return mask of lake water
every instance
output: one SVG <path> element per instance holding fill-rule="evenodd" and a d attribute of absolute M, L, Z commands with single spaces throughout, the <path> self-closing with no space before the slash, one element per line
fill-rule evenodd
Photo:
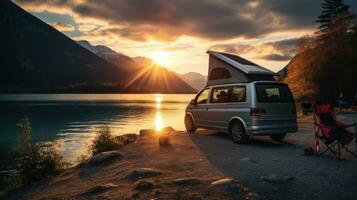
<path fill-rule="evenodd" d="M 13 148 L 16 144 L 17 140 L 17 136 L 22 130 L 15 125 L 22 119 L 29 118 L 32 125 L 32 141 L 36 142 L 45 141 L 57 141 L 60 145 L 60 150 L 64 157 L 71 161 L 75 160 L 79 156 L 87 153 L 88 147 L 96 134 L 96 130 L 100 127 L 106 125 L 110 126 L 113 133 L 117 135 L 132 133 L 137 133 L 142 129 L 154 128 L 159 129 L 163 127 L 170 126 L 178 130 L 184 130 L 184 125 L 183 120 L 186 104 L 195 96 L 190 94 L 5 94 L 0 95 L 0 144 L 1 148 Z"/>

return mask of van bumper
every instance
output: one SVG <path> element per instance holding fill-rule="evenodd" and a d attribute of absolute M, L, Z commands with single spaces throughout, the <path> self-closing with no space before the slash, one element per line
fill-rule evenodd
<path fill-rule="evenodd" d="M 298 128 L 297 129 L 297 124 L 290 124 L 288 125 L 271 126 L 253 126 L 247 129 L 249 130 L 247 131 L 249 135 L 279 135 L 289 133 L 293 133 L 297 132 Z"/>

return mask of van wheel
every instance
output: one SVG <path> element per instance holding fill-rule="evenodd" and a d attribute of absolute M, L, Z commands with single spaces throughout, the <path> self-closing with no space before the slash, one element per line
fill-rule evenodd
<path fill-rule="evenodd" d="M 194 124 L 192 117 L 190 115 L 186 115 L 184 121 L 186 130 L 191 133 L 195 132 L 196 128 L 197 129 Z"/>
<path fill-rule="evenodd" d="M 230 132 L 232 139 L 235 143 L 242 144 L 246 143 L 248 140 L 248 135 L 247 137 L 245 129 L 242 123 L 238 121 L 233 121 L 230 127 Z"/>
<path fill-rule="evenodd" d="M 273 139 L 275 141 L 281 142 L 284 138 L 285 138 L 286 134 L 281 134 L 277 135 L 272 135 L 270 136 L 272 140 Z"/>

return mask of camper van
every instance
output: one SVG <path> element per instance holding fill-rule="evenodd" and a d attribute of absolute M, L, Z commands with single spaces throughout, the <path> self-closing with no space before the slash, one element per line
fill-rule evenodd
<path fill-rule="evenodd" d="M 286 84 L 274 80 L 275 73 L 245 59 L 235 55 L 218 52 L 208 51 L 210 56 L 207 86 L 199 92 L 187 107 L 184 121 L 187 132 L 193 132 L 198 128 L 204 128 L 231 134 L 233 141 L 237 143 L 245 143 L 250 135 L 257 135 L 268 136 L 277 141 L 281 141 L 287 133 L 297 132 L 296 109 L 294 99 L 289 88 Z"/>

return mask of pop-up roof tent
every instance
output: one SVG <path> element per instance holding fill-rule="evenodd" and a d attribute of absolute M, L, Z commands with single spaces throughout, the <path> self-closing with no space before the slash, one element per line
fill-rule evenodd
<path fill-rule="evenodd" d="M 241 57 L 231 54 L 213 51 L 206 51 L 209 55 L 209 68 L 208 75 L 207 86 L 212 85 L 230 83 L 244 82 L 248 82 L 260 80 L 267 80 L 272 81 L 277 74 L 267 69 L 256 64 Z"/>

